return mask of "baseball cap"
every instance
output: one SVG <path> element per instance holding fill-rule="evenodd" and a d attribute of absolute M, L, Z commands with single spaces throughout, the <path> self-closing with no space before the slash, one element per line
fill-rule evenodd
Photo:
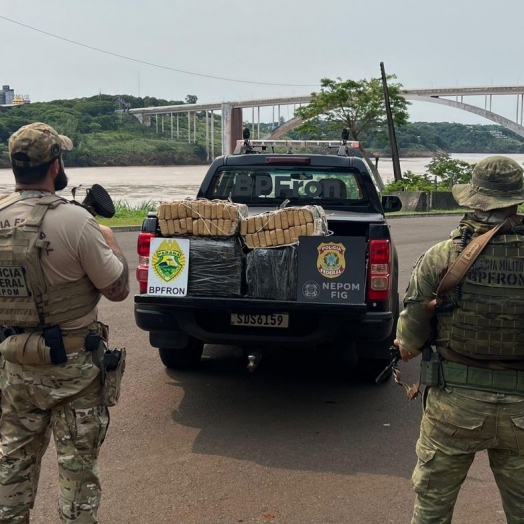
<path fill-rule="evenodd" d="M 51 161 L 59 156 L 62 151 L 69 151 L 73 149 L 73 142 L 66 136 L 60 135 L 50 126 L 41 122 L 37 122 L 22 127 L 17 131 L 11 135 L 8 143 L 9 147 L 9 155 L 13 165 L 21 167 L 32 167 L 41 165 Z"/>
<path fill-rule="evenodd" d="M 505 208 L 524 202 L 524 191 L 523 168 L 513 159 L 503 156 L 490 156 L 477 163 L 473 170 L 470 184 L 457 184 L 452 187 L 452 194 L 459 205 L 483 211 Z"/>

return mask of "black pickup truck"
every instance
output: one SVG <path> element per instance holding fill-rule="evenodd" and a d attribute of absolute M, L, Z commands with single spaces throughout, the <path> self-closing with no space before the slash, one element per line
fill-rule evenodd
<path fill-rule="evenodd" d="M 291 348 L 314 348 L 321 358 L 339 352 L 356 368 L 374 377 L 389 361 L 389 348 L 394 338 L 398 313 L 398 259 L 384 212 L 401 210 L 400 200 L 394 196 L 379 196 L 367 167 L 361 158 L 352 155 L 349 147 L 340 147 L 337 154 L 277 154 L 268 152 L 268 145 L 255 153 L 255 145 L 240 148 L 237 154 L 219 157 L 210 166 L 196 198 L 247 204 L 250 215 L 288 206 L 318 205 L 326 212 L 329 234 L 323 237 L 299 237 L 297 296 L 286 300 L 252 298 L 246 295 L 239 297 L 195 296 L 161 296 L 148 294 L 148 269 L 151 238 L 162 237 L 156 213 L 149 213 L 143 223 L 137 246 L 139 261 L 136 273 L 141 292 L 134 297 L 135 320 L 139 328 L 149 332 L 151 346 L 158 348 L 162 362 L 170 369 L 194 367 L 200 360 L 204 344 L 225 344 L 241 347 L 249 360 L 248 369 L 255 368 L 264 351 Z M 339 252 L 332 252 L 340 270 L 322 273 L 317 259 L 320 247 L 331 243 Z M 344 278 L 338 274 L 346 268 Z M 344 257 L 342 264 L 337 253 Z"/>

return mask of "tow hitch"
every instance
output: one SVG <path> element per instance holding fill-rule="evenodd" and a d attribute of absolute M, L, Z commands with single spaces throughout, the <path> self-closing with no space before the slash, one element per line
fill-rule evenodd
<path fill-rule="evenodd" d="M 253 372 L 258 366 L 259 365 L 262 358 L 262 352 L 260 351 L 253 351 L 251 352 L 250 352 L 247 358 L 248 358 L 248 363 L 247 367 L 248 371 Z"/>

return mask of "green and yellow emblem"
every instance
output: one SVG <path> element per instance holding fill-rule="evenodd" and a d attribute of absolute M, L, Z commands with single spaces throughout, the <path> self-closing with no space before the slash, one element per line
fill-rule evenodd
<path fill-rule="evenodd" d="M 177 278 L 183 270 L 186 264 L 185 256 L 177 241 L 173 239 L 163 241 L 153 255 L 152 260 L 152 267 L 155 273 L 159 278 L 168 283 Z"/>
<path fill-rule="evenodd" d="M 345 254 L 346 249 L 342 243 L 323 243 L 318 246 L 318 249 L 317 269 L 321 275 L 327 278 L 337 278 L 344 272 L 346 267 Z"/>

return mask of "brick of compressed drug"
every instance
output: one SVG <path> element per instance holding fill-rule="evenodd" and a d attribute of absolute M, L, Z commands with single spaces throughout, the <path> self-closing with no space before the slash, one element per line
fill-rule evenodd
<path fill-rule="evenodd" d="M 294 218 L 294 211 L 291 209 L 287 210 L 286 211 L 286 215 L 289 226 L 288 227 L 290 228 L 294 226 L 295 225 Z"/>
<path fill-rule="evenodd" d="M 282 212 L 281 215 L 281 219 L 282 229 L 284 230 L 288 230 L 290 226 L 289 224 L 287 212 Z"/>
<path fill-rule="evenodd" d="M 231 234 L 232 230 L 232 221 L 229 219 L 225 219 L 224 222 L 224 234 L 225 236 L 229 236 Z"/>
<path fill-rule="evenodd" d="M 310 210 L 304 210 L 304 213 L 306 221 L 307 224 L 312 223 L 314 223 L 314 219 L 313 214 Z"/>
<path fill-rule="evenodd" d="M 290 244 L 291 242 L 291 240 L 290 229 L 284 229 L 283 231 L 285 244 Z"/>
<path fill-rule="evenodd" d="M 285 240 L 284 233 L 282 229 L 277 229 L 275 230 L 277 243 L 276 245 L 281 245 L 285 244 Z"/>
<path fill-rule="evenodd" d="M 178 203 L 174 202 L 170 204 L 171 212 L 171 218 L 174 220 L 178 219 L 179 217 L 178 209 L 179 205 Z"/>
<path fill-rule="evenodd" d="M 242 220 L 240 223 L 240 232 L 242 236 L 245 236 L 247 233 L 248 235 L 248 221 L 246 220 Z"/>
<path fill-rule="evenodd" d="M 299 218 L 300 224 L 301 226 L 307 224 L 304 210 L 299 210 Z"/>
<path fill-rule="evenodd" d="M 256 249 L 248 253 L 246 263 L 246 273 L 247 295 L 254 298 L 280 300 L 296 300 L 297 288 L 297 250 L 296 246 L 286 246 L 286 247 L 263 249 Z"/>
<path fill-rule="evenodd" d="M 169 229 L 167 223 L 168 222 L 164 219 L 160 219 L 159 222 L 161 232 L 163 236 L 168 236 L 169 234 Z"/>
<path fill-rule="evenodd" d="M 244 269 L 245 265 L 241 242 L 237 237 L 227 238 L 193 237 L 190 243 L 188 275 L 188 296 L 227 297 L 238 297 L 243 295 Z"/>
<path fill-rule="evenodd" d="M 308 236 L 312 236 L 314 233 L 314 224 L 312 223 L 308 223 L 306 226 L 306 235 Z"/>
<path fill-rule="evenodd" d="M 280 211 L 276 213 L 274 218 L 275 222 L 275 228 L 276 230 L 283 229 L 281 216 L 282 218 L 282 214 Z"/>

